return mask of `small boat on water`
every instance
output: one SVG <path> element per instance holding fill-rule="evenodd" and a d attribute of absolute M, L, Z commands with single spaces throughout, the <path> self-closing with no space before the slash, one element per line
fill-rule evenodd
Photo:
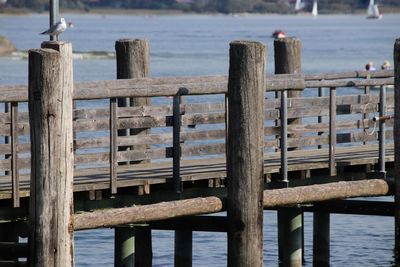
<path fill-rule="evenodd" d="M 286 37 L 286 33 L 282 30 L 276 30 L 272 33 L 272 37 L 276 39 L 284 38 Z"/>
<path fill-rule="evenodd" d="M 370 0 L 367 10 L 367 19 L 381 19 L 382 17 L 382 15 L 379 10 L 378 5 L 374 3 L 374 0 Z"/>

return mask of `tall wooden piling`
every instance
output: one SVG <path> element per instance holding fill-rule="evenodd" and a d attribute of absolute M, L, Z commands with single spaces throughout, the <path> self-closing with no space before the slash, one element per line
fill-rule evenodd
<path fill-rule="evenodd" d="M 395 214 L 395 256 L 396 262 L 400 262 L 400 38 L 395 41 L 394 50 L 394 60 L 395 88 L 395 108 L 394 131 L 395 155 L 394 165 L 395 165 Z"/>
<path fill-rule="evenodd" d="M 152 266 L 152 261 L 151 230 L 146 227 L 129 227 L 123 226 L 115 228 L 115 266 Z M 147 40 L 133 39 L 121 39 L 116 41 L 115 45 L 117 70 L 117 79 L 143 78 L 149 76 L 149 45 Z M 146 106 L 151 104 L 151 98 L 120 98 L 118 101 L 118 107 L 139 106 Z M 148 129 L 132 129 L 129 131 L 119 131 L 117 135 L 130 135 L 145 134 Z M 147 145 L 135 145 L 128 149 L 146 149 Z M 134 254 L 142 256 L 136 258 Z"/>
<path fill-rule="evenodd" d="M 264 136 L 263 129 L 264 111 L 263 107 L 264 97 L 266 47 L 259 42 L 235 41 L 230 44 L 230 61 L 228 87 L 229 110 L 228 115 L 227 158 L 227 181 L 228 193 L 227 208 L 229 225 L 228 232 L 228 266 L 262 266 L 263 238 L 263 143 Z"/>
<path fill-rule="evenodd" d="M 274 41 L 274 53 L 275 53 L 274 57 L 275 61 L 275 74 L 301 74 L 301 40 L 294 38 L 282 38 Z M 292 90 L 288 92 L 288 97 L 301 97 L 301 91 Z M 299 119 L 292 119 L 294 120 L 289 122 L 293 122 Z"/>
<path fill-rule="evenodd" d="M 30 249 L 29 266 L 73 266 L 73 174 L 73 164 L 72 103 L 73 88 L 72 67 L 72 44 L 62 42 L 46 42 L 42 44 L 42 49 L 29 50 L 29 111 L 31 142 L 31 177 L 29 218 L 31 227 L 29 239 Z"/>
<path fill-rule="evenodd" d="M 282 266 L 302 266 L 303 248 L 303 229 L 302 220 L 303 215 L 300 209 L 293 208 L 278 209 L 278 243 L 279 259 Z M 299 39 L 291 38 L 283 38 L 274 41 L 275 74 L 301 74 L 301 43 Z M 288 97 L 301 97 L 301 91 L 288 90 Z M 301 124 L 301 119 L 296 118 L 287 120 L 287 124 Z M 282 177 L 287 177 L 287 174 L 282 173 Z M 285 150 L 288 148 L 280 148 Z M 295 137 L 293 134 L 291 137 Z"/>
<path fill-rule="evenodd" d="M 117 79 L 124 79 L 139 78 L 148 77 L 150 68 L 149 59 L 149 44 L 147 40 L 135 39 L 121 39 L 116 41 L 115 46 L 116 53 L 117 75 Z M 122 99 L 118 99 L 118 106 L 122 107 L 131 106 L 143 106 L 150 105 L 152 99 L 148 98 L 136 98 L 126 99 L 120 98 Z M 144 130 L 140 130 L 131 131 L 132 134 L 136 134 Z"/>

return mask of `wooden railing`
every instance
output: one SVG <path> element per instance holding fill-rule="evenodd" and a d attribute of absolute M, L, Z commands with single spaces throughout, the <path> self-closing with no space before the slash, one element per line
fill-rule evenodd
<path fill-rule="evenodd" d="M 201 160 L 207 157 L 225 158 L 225 125 L 226 119 L 225 96 L 227 89 L 227 76 L 209 76 L 205 77 L 144 78 L 108 81 L 76 83 L 74 94 L 75 105 L 74 116 L 74 134 L 75 164 L 76 172 L 89 174 L 91 170 L 102 171 L 110 174 L 110 186 L 116 188 L 119 164 L 123 162 L 151 160 L 152 165 L 166 161 L 175 166 L 174 173 L 175 180 L 179 178 L 179 165 L 181 161 L 192 160 Z M 328 148 L 329 154 L 329 164 L 325 165 L 331 169 L 331 175 L 335 175 L 335 149 L 337 145 L 368 145 L 372 141 L 378 140 L 378 133 L 385 131 L 385 137 L 392 139 L 392 129 L 384 130 L 384 121 L 374 122 L 372 117 L 393 113 L 393 93 L 389 91 L 386 96 L 381 92 L 381 97 L 373 90 L 365 95 L 363 91 L 346 94 L 347 88 L 384 87 L 394 83 L 393 71 L 380 71 L 376 72 L 356 72 L 310 75 L 274 75 L 266 77 L 266 92 L 282 91 L 282 99 L 265 99 L 265 151 L 269 154 L 281 151 L 283 181 L 287 175 L 287 150 L 292 147 L 308 150 Z M 0 152 L 3 156 L 0 161 L 1 179 L 11 181 L 14 205 L 19 206 L 19 176 L 25 176 L 23 185 L 26 190 L 30 166 L 29 119 L 24 102 L 28 101 L 26 86 L 0 86 L 0 102 L 12 108 L 8 111 L 0 114 L 0 135 L 8 138 L 8 143 L 0 144 Z M 117 107 L 115 100 L 120 97 L 159 97 L 152 106 L 132 107 Z M 152 128 L 148 134 L 137 136 L 117 136 L 117 129 Z M 284 92 L 295 89 L 308 91 L 310 96 L 286 99 Z M 147 145 L 147 149 L 118 151 L 117 147 L 125 147 L 136 144 Z M 303 117 L 302 125 L 286 125 L 287 119 Z M 315 90 L 322 88 L 329 88 L 330 96 L 319 96 Z M 382 99 L 386 100 L 384 112 L 379 106 Z M 385 125 L 391 127 L 393 123 L 389 120 Z M 283 127 L 274 124 L 278 119 Z M 381 138 L 381 144 L 388 143 Z M 292 137 L 293 133 L 302 135 Z"/>

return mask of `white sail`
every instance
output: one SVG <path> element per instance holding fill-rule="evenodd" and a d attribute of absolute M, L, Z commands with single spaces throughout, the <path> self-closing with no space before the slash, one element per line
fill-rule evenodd
<path fill-rule="evenodd" d="M 312 15 L 315 17 L 318 16 L 318 7 L 317 2 L 318 1 L 314 0 L 313 5 L 312 11 Z"/>
<path fill-rule="evenodd" d="M 378 16 L 376 17 L 380 16 L 380 11 L 379 13 L 378 5 L 375 4 L 373 7 L 372 12 L 373 10 L 372 15 L 374 16 Z"/>
<path fill-rule="evenodd" d="M 378 5 L 374 3 L 374 0 L 370 0 L 369 5 L 367 11 L 367 18 L 376 18 L 380 19 L 382 16 L 379 11 Z"/>
<path fill-rule="evenodd" d="M 295 7 L 295 11 L 300 11 L 302 8 L 302 4 L 301 0 L 296 0 Z"/>

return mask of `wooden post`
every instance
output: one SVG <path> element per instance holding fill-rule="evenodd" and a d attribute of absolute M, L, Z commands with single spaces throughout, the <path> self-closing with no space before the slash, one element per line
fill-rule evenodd
<path fill-rule="evenodd" d="M 275 74 L 301 74 L 301 40 L 294 38 L 281 38 L 274 41 Z M 288 97 L 300 97 L 302 92 L 294 90 L 289 90 Z M 294 119 L 290 120 L 290 124 L 299 120 L 300 119 Z"/>
<path fill-rule="evenodd" d="M 285 208 L 283 209 L 278 209 L 278 247 L 280 264 L 283 266 L 302 266 L 303 248 L 303 232 L 302 217 L 303 215 L 300 209 L 294 208 Z M 291 38 L 282 38 L 274 41 L 275 63 L 275 74 L 301 74 L 301 43 L 299 39 Z M 301 96 L 301 91 L 288 90 L 288 98 L 299 97 Z M 288 119 L 288 124 L 301 124 L 301 118 L 295 118 L 293 119 Z M 298 137 L 297 135 L 291 134 L 290 137 Z"/>
<path fill-rule="evenodd" d="M 141 78 L 149 76 L 149 45 L 147 40 L 133 39 L 121 39 L 116 41 L 115 46 L 116 53 L 117 71 L 117 79 L 122 79 Z M 133 98 L 129 99 L 120 98 L 118 101 L 118 107 L 137 106 L 147 106 L 151 104 L 151 98 Z M 131 128 L 130 135 L 137 134 L 143 131 L 143 129 L 138 129 L 132 130 Z"/>
<path fill-rule="evenodd" d="M 228 87 L 228 94 L 229 102 L 227 152 L 227 176 L 228 190 L 227 209 L 229 225 L 228 236 L 228 266 L 262 266 L 263 248 L 263 143 L 264 136 L 263 131 L 264 110 L 263 106 L 265 83 L 265 65 L 266 49 L 264 45 L 258 42 L 240 41 L 235 41 L 230 44 L 230 61 Z"/>
<path fill-rule="evenodd" d="M 133 265 L 137 267 L 146 266 L 152 266 L 152 238 L 151 229 L 148 225 L 146 226 L 139 226 L 135 227 L 135 265 Z"/>
<path fill-rule="evenodd" d="M 72 106 L 73 87 L 72 68 L 72 44 L 63 42 L 44 42 L 41 49 L 29 50 L 29 108 L 31 143 L 31 175 L 30 198 L 30 209 L 29 213 L 31 230 L 29 238 L 30 248 L 29 266 L 73 266 L 73 232 L 74 228 L 73 215 L 73 161 Z"/>
<path fill-rule="evenodd" d="M 133 226 L 127 225 L 117 227 L 115 232 L 114 253 L 114 266 L 118 267 L 122 267 L 127 266 L 125 267 L 135 266 L 135 239 L 134 230 Z"/>
<path fill-rule="evenodd" d="M 394 69 L 395 79 L 395 108 L 394 131 L 395 155 L 395 162 L 394 160 L 395 168 L 395 205 L 395 256 L 396 262 L 400 263 L 400 38 L 396 39 L 394 47 L 394 63 L 395 71 Z"/>
<path fill-rule="evenodd" d="M 314 212 L 313 225 L 313 267 L 330 267 L 330 262 L 329 260 L 330 256 L 330 214 L 327 212 Z"/>
<path fill-rule="evenodd" d="M 148 41 L 137 39 L 120 39 L 115 42 L 117 70 L 117 79 L 126 79 L 147 77 L 149 74 L 149 46 Z M 131 250 L 131 252 L 134 256 L 135 244 L 142 244 L 138 238 L 140 237 L 151 243 L 149 246 L 145 246 L 137 247 L 136 250 L 151 250 L 141 253 L 141 258 L 136 257 L 135 261 L 140 259 L 140 263 L 134 266 L 151 266 L 152 262 L 151 239 L 151 230 L 146 227 L 141 227 L 135 228 L 122 226 L 122 227 L 115 227 L 115 236 L 124 236 L 123 240 L 115 238 L 115 246 L 116 250 L 125 251 Z M 124 98 L 122 99 L 118 99 L 118 107 L 139 106 L 147 106 L 151 104 L 151 98 L 134 98 L 128 99 Z M 117 135 L 129 135 L 144 134 L 148 132 L 148 129 L 130 129 L 130 131 L 126 130 L 119 130 Z M 146 149 L 147 145 L 130 146 L 129 149 Z M 130 265 L 123 265 L 123 263 L 116 258 L 115 263 L 116 266 L 132 266 Z M 118 172 L 114 171 L 116 177 L 117 173 Z M 123 231 L 123 233 L 118 233 L 119 231 Z M 131 264 L 135 264 L 133 260 Z M 140 163 L 138 162 L 130 162 L 133 163 Z"/>
<path fill-rule="evenodd" d="M 174 266 L 177 267 L 191 267 L 192 265 L 192 237 L 193 235 L 191 230 L 175 230 L 175 251 Z"/>

